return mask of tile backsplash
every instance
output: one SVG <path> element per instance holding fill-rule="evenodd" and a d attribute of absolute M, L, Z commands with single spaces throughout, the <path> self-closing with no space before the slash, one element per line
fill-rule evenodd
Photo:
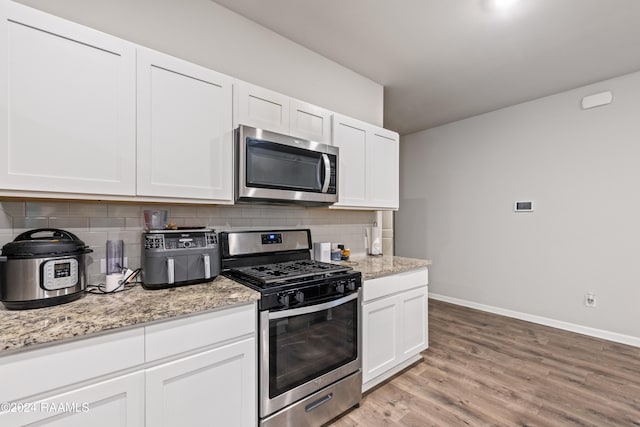
<path fill-rule="evenodd" d="M 376 221 L 376 212 L 364 211 L 335 210 L 326 208 L 314 208 L 259 205 L 209 206 L 143 204 L 63 201 L 0 200 L 0 246 L 9 242 L 22 232 L 37 228 L 60 228 L 74 233 L 95 251 L 88 256 L 88 278 L 90 284 L 104 282 L 104 274 L 100 274 L 100 260 L 105 258 L 107 240 L 123 240 L 125 245 L 124 253 L 130 268 L 140 267 L 141 233 L 143 229 L 142 212 L 146 209 L 165 209 L 169 211 L 169 221 L 181 226 L 207 226 L 220 231 L 238 229 L 311 228 L 312 241 L 341 242 L 354 254 L 365 254 L 364 240 L 365 228 Z"/>

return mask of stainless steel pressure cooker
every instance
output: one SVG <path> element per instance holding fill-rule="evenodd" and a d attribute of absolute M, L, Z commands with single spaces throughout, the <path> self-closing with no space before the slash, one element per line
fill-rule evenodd
<path fill-rule="evenodd" d="M 85 260 L 86 254 L 93 252 L 78 237 L 67 231 L 50 228 L 42 228 L 28 231 L 19 235 L 13 241 L 3 245 L 0 260 L 0 299 L 7 309 L 27 309 L 45 307 L 69 302 L 82 297 L 86 288 L 86 277 Z"/>

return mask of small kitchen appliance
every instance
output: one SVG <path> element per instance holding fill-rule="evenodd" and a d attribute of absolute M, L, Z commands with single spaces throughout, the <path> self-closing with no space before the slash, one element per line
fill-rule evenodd
<path fill-rule="evenodd" d="M 141 259 L 143 288 L 148 289 L 157 289 L 201 283 L 214 279 L 220 272 L 220 256 L 217 235 L 213 229 L 187 229 L 183 230 L 152 230 L 142 234 L 142 249 Z"/>
<path fill-rule="evenodd" d="M 79 298 L 84 294 L 86 287 L 86 254 L 93 252 L 76 235 L 64 230 L 49 228 L 29 230 L 19 235 L 12 241 L 3 246 L 0 258 L 0 299 L 7 309 L 29 309 L 50 306 L 69 302 Z"/>
<path fill-rule="evenodd" d="M 242 231 L 224 232 L 220 234 L 223 274 L 260 292 L 258 325 L 259 339 L 259 426 L 264 427 L 287 426 L 319 426 L 359 403 L 361 399 L 362 376 L 361 369 L 361 311 L 360 306 L 361 274 L 350 267 L 310 260 L 311 236 L 308 229 L 268 231 Z"/>
<path fill-rule="evenodd" d="M 265 203 L 314 205 L 328 205 L 338 201 L 338 173 L 339 151 L 338 147 L 292 137 L 246 126 L 240 126 L 235 132 L 237 165 L 236 186 L 236 200 L 240 202 L 252 201 Z"/>
<path fill-rule="evenodd" d="M 314 260 L 324 262 L 331 262 L 331 242 L 314 242 L 313 245 L 314 256 Z"/>

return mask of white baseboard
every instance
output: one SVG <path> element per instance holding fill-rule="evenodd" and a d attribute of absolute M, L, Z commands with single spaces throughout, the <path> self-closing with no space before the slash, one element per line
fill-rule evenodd
<path fill-rule="evenodd" d="M 515 311 L 487 305 L 438 294 L 429 293 L 429 298 L 492 313 L 535 323 L 577 333 L 637 347 L 640 347 L 640 338 L 608 331 L 543 317 Z"/>

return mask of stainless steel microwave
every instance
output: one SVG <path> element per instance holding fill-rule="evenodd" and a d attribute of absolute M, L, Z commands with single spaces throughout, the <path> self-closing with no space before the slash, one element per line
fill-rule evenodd
<path fill-rule="evenodd" d="M 312 141 L 308 141 L 247 126 L 240 126 L 236 131 L 236 157 L 237 161 L 236 200 L 240 202 L 292 203 L 307 205 L 328 205 L 338 201 L 338 171 L 339 151 L 336 147 Z"/>

